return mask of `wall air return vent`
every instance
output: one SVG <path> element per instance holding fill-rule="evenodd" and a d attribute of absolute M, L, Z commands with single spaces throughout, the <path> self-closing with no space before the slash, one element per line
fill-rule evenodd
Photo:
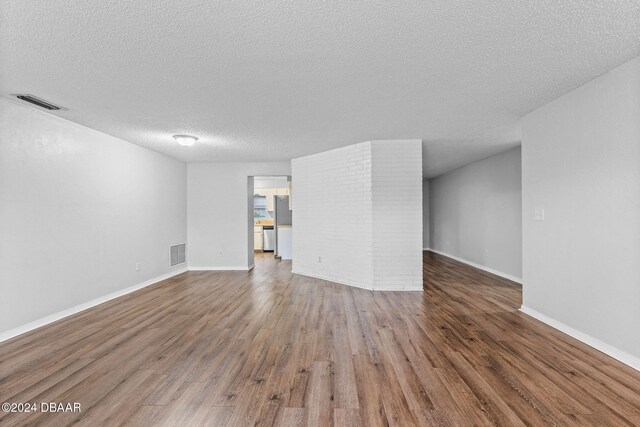
<path fill-rule="evenodd" d="M 50 111 L 67 111 L 67 109 L 63 107 L 54 104 L 29 94 L 16 94 L 12 95 L 19 99 Z"/>
<path fill-rule="evenodd" d="M 175 266 L 184 263 L 186 260 L 186 244 L 177 244 L 179 245 L 170 246 L 170 252 L 171 266 Z"/>

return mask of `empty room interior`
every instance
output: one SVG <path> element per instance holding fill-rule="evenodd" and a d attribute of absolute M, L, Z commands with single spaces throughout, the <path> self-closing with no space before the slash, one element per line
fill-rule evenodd
<path fill-rule="evenodd" d="M 173 426 L 640 426 L 640 1 L 331 1 L 325 2 L 176 0 L 109 2 L 93 0 L 6 0 L 0 7 L 0 425 Z"/>

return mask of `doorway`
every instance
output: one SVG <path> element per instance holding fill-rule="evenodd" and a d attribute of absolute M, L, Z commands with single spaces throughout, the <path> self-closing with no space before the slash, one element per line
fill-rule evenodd
<path fill-rule="evenodd" d="M 267 256 L 285 260 L 292 258 L 292 236 L 293 218 L 291 206 L 291 176 L 254 176 L 249 178 L 249 203 L 250 207 L 249 224 L 249 246 L 253 259 L 259 253 L 261 258 Z"/>

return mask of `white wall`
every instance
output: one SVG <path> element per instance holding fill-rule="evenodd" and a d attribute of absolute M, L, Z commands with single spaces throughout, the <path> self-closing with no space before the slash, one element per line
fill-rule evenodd
<path fill-rule="evenodd" d="M 378 140 L 372 142 L 372 189 L 373 233 L 374 290 L 396 290 L 423 289 L 422 251 L 422 140 L 388 141 Z"/>
<path fill-rule="evenodd" d="M 253 246 L 249 244 L 253 236 L 252 229 L 249 223 L 249 215 L 253 213 L 252 194 L 253 185 L 248 182 L 248 176 L 281 175 L 291 175 L 291 166 L 289 162 L 279 163 L 192 163 L 187 166 L 188 184 L 188 255 L 189 267 L 195 269 L 248 269 L 253 263 Z"/>
<path fill-rule="evenodd" d="M 523 186 L 524 306 L 630 355 L 635 356 L 636 367 L 640 368 L 640 241 L 640 58 L 636 58 L 527 115 L 523 120 Z M 545 209 L 545 221 L 534 221 L 533 213 L 536 206 Z"/>
<path fill-rule="evenodd" d="M 257 189 L 288 188 L 288 176 L 271 176 L 269 177 L 255 177 L 254 182 L 254 188 Z"/>
<path fill-rule="evenodd" d="M 170 272 L 169 245 L 186 242 L 186 165 L 176 160 L 107 135 L 39 111 L 0 99 L 0 291 L 0 333 L 132 286 Z M 135 267 L 138 260 L 143 268 L 139 272 Z"/>
<path fill-rule="evenodd" d="M 431 241 L 430 232 L 430 222 L 429 218 L 430 212 L 430 181 L 424 177 L 422 185 L 422 208 L 423 218 L 422 222 L 423 232 L 423 249 L 429 249 Z"/>
<path fill-rule="evenodd" d="M 422 197 L 421 140 L 402 141 L 375 141 L 358 144 L 292 160 L 293 200 L 293 272 L 364 288 L 382 290 L 422 289 L 422 235 L 421 231 L 422 211 Z"/>
<path fill-rule="evenodd" d="M 293 204 L 292 208 L 294 226 L 292 239 L 294 272 L 359 287 L 371 289 L 373 285 L 373 220 L 371 200 L 371 142 L 366 142 L 292 160 Z"/>
<path fill-rule="evenodd" d="M 522 199 L 521 176 L 521 148 L 517 147 L 483 160 L 473 163 L 430 180 L 430 228 L 432 249 L 484 267 L 504 276 L 519 281 L 522 276 Z"/>

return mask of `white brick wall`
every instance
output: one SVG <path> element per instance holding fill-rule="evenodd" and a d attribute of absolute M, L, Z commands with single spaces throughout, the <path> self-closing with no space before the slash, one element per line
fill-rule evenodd
<path fill-rule="evenodd" d="M 373 211 L 373 224 L 374 290 L 409 290 L 422 289 L 422 141 L 391 141 L 374 141 L 372 145 L 372 166 L 373 174 L 372 189 Z"/>
<path fill-rule="evenodd" d="M 292 160 L 293 210 L 293 271 L 298 273 L 342 283 L 371 289 L 373 281 L 371 182 L 371 142 L 367 142 Z"/>
<path fill-rule="evenodd" d="M 364 288 L 380 290 L 422 290 L 422 179 L 421 140 L 404 141 L 376 141 L 357 144 L 298 159 L 292 160 L 293 202 L 293 272 Z"/>

